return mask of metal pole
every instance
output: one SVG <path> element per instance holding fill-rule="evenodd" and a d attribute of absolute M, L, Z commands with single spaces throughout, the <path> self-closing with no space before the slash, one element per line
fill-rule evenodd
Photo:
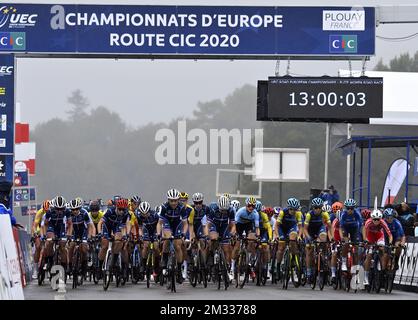
<path fill-rule="evenodd" d="M 351 159 L 351 155 L 349 154 L 347 155 L 346 168 L 347 168 L 346 173 L 346 199 L 349 198 L 350 180 L 350 171 Z M 347 139 L 351 139 L 351 124 L 347 124 Z"/>
<path fill-rule="evenodd" d="M 353 153 L 352 162 L 352 197 L 354 200 L 355 196 L 356 178 L 356 169 L 355 171 L 356 163 L 356 152 Z"/>
<path fill-rule="evenodd" d="M 371 159 L 371 139 L 369 139 L 368 142 L 368 190 L 368 194 L 367 205 L 369 209 L 370 207 L 371 189 Z"/>
<path fill-rule="evenodd" d="M 282 182 L 279 182 L 279 206 L 282 207 Z"/>
<path fill-rule="evenodd" d="M 328 175 L 329 157 L 329 152 L 330 134 L 330 125 L 328 122 L 326 125 L 326 132 L 325 151 L 325 157 L 324 176 L 324 189 L 326 189 L 328 185 Z"/>
<path fill-rule="evenodd" d="M 360 153 L 360 186 L 360 196 L 359 200 L 360 206 L 362 206 L 363 190 L 363 148 L 361 148 Z"/>
<path fill-rule="evenodd" d="M 409 170 L 408 170 L 410 158 L 410 141 L 408 141 L 407 146 L 407 155 L 406 176 L 406 180 L 405 193 L 405 197 L 406 201 L 405 202 L 409 201 L 408 200 L 409 183 L 409 179 L 408 174 Z"/>

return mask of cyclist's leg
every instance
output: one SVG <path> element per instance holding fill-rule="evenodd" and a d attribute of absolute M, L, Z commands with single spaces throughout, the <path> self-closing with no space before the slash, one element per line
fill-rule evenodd
<path fill-rule="evenodd" d="M 290 252 L 294 255 L 296 255 L 298 253 L 297 242 L 296 242 L 298 234 L 298 228 L 296 224 L 295 226 L 290 229 L 288 233 L 288 237 L 290 241 L 291 240 L 289 244 L 290 250 Z"/>
<path fill-rule="evenodd" d="M 53 254 L 53 242 L 51 241 L 46 241 L 45 244 L 45 256 L 47 257 L 51 257 Z M 54 239 L 55 237 L 55 233 L 52 231 L 48 231 L 46 235 L 47 237 L 47 239 Z"/>
<path fill-rule="evenodd" d="M 280 225 L 278 231 L 279 238 L 278 236 L 279 241 L 278 245 L 277 256 L 276 261 L 277 259 L 277 264 L 279 267 L 283 258 L 286 243 L 285 241 L 289 234 L 290 230 L 285 230 L 282 225 Z"/>
<path fill-rule="evenodd" d="M 314 264 L 314 258 L 313 256 L 314 252 L 314 248 L 313 243 L 307 240 L 306 245 L 306 255 L 307 275 L 309 280 L 311 278 Z M 313 241 L 317 240 L 318 236 L 319 235 L 314 232 L 311 231 L 313 230 L 308 229 L 309 236 L 311 237 L 312 241 Z"/>
<path fill-rule="evenodd" d="M 35 264 L 39 263 L 40 254 L 41 250 L 41 241 L 39 237 L 39 236 L 35 238 L 35 245 L 34 260 Z"/>
<path fill-rule="evenodd" d="M 343 243 L 341 255 L 342 259 L 342 271 L 347 271 L 347 260 L 349 248 L 349 244 L 348 243 L 350 238 L 353 233 L 349 230 L 343 229 Z"/>
<path fill-rule="evenodd" d="M 401 251 L 402 249 L 400 245 L 401 245 L 401 239 L 398 239 L 394 240 L 395 249 L 394 266 L 395 267 L 393 267 L 395 271 L 398 269 L 398 264 L 399 258 L 401 254 Z"/>

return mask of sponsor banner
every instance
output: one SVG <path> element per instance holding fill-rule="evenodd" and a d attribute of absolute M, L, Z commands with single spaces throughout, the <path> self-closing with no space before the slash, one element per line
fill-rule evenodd
<path fill-rule="evenodd" d="M 29 181 L 28 172 L 26 171 L 22 172 L 15 172 L 14 174 L 15 178 L 14 181 L 14 186 L 16 187 L 27 186 L 29 185 Z"/>
<path fill-rule="evenodd" d="M 388 171 L 385 182 L 383 190 L 381 206 L 382 207 L 389 203 L 393 203 L 406 177 L 407 171 L 407 165 L 410 170 L 410 166 L 405 159 L 400 158 L 394 161 L 391 165 Z"/>
<path fill-rule="evenodd" d="M 418 287 L 418 240 L 417 238 L 409 238 L 406 244 L 406 248 L 401 255 L 399 259 L 399 268 L 396 273 L 394 283 L 395 284 L 407 287 L 415 288 L 416 291 Z"/>
<path fill-rule="evenodd" d="M 7 180 L 13 182 L 13 155 L 8 155 L 0 154 L 0 181 L 3 180 Z"/>
<path fill-rule="evenodd" d="M 21 206 L 21 214 L 22 216 L 26 216 L 30 215 L 32 216 L 36 215 L 37 211 L 41 208 L 41 205 L 31 205 L 30 207 L 26 206 Z"/>
<path fill-rule="evenodd" d="M 14 54 L 0 54 L 0 153 L 13 153 L 14 131 Z M 2 33 L 0 29 L 0 38 Z M 1 23 L 1 16 L 0 18 L 0 25 Z M 1 48 L 1 41 L 0 46 Z"/>
<path fill-rule="evenodd" d="M 13 197 L 14 201 L 18 202 L 23 201 L 36 201 L 36 189 L 33 187 L 29 188 L 15 188 L 14 190 Z"/>
<path fill-rule="evenodd" d="M 24 299 L 22 284 L 21 279 L 20 263 L 16 248 L 9 216 L 7 215 L 0 215 L 0 291 L 0 300 L 13 300 L 17 299 L 22 300 Z"/>
<path fill-rule="evenodd" d="M 65 5 L 43 4 L 0 4 L 0 52 L 74 54 L 155 55 L 194 58 L 210 58 L 225 57 L 238 59 L 252 57 L 274 58 L 278 55 L 311 55 L 330 56 L 375 55 L 375 9 L 371 7 L 358 8 L 352 7 L 290 7 L 244 6 L 164 6 L 130 5 Z"/>
<path fill-rule="evenodd" d="M 31 280 L 32 275 L 33 271 L 33 257 L 32 252 L 31 235 L 26 232 L 26 231 L 18 229 L 20 245 L 23 261 L 23 267 L 25 271 L 26 281 L 28 284 Z"/>

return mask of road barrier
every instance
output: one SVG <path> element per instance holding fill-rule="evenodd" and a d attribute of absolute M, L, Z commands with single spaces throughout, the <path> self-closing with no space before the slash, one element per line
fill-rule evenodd
<path fill-rule="evenodd" d="M 418 237 L 407 237 L 406 249 L 404 250 L 399 259 L 399 268 L 396 273 L 394 281 L 394 288 L 397 289 L 407 291 L 418 292 L 418 269 L 417 265 L 418 257 Z"/>
<path fill-rule="evenodd" d="M 20 263 L 16 244 L 10 222 L 10 215 L 0 215 L 0 300 L 7 300 L 24 299 L 21 274 L 22 275 Z"/>

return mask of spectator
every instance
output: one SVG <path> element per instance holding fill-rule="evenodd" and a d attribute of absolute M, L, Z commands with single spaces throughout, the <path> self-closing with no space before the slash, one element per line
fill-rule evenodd
<path fill-rule="evenodd" d="M 331 185 L 327 188 L 329 189 L 325 189 L 321 192 L 319 196 L 323 201 L 329 203 L 327 204 L 331 205 L 335 202 L 339 201 L 339 196 L 338 191 L 333 187 L 335 186 Z"/>
<path fill-rule="evenodd" d="M 10 217 L 11 222 L 12 226 L 21 226 L 16 223 L 16 218 L 13 216 L 12 211 L 10 208 L 10 194 L 12 186 L 12 183 L 11 183 L 7 181 L 0 181 L 0 214 L 8 214 Z"/>
<path fill-rule="evenodd" d="M 414 227 L 416 224 L 416 213 L 411 210 L 409 206 L 406 202 L 402 202 L 401 204 L 395 206 L 395 209 L 397 213 L 397 218 L 400 222 L 405 232 L 406 237 L 407 236 L 414 236 Z"/>

